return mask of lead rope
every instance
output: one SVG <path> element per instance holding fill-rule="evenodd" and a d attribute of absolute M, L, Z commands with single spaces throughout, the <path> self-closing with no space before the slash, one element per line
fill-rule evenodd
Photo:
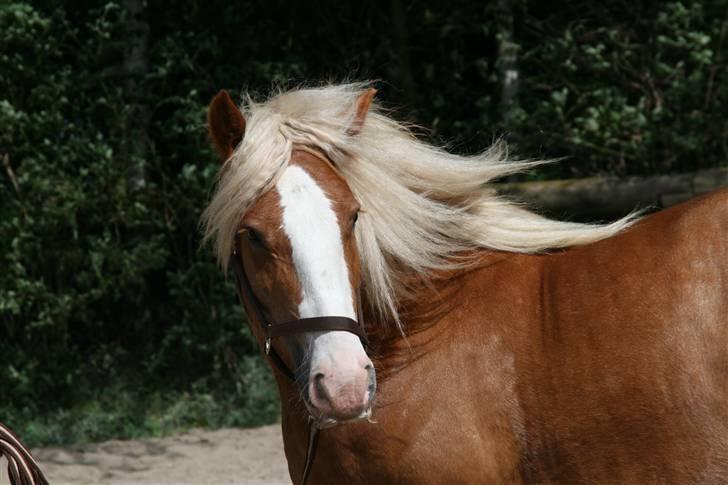
<path fill-rule="evenodd" d="M 316 454 L 320 430 L 313 418 L 309 417 L 308 444 L 304 467 L 301 480 L 301 485 L 306 485 L 314 459 Z"/>

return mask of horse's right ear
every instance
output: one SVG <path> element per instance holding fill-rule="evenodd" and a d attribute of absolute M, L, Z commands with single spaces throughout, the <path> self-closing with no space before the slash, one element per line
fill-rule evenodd
<path fill-rule="evenodd" d="M 208 110 L 208 130 L 214 147 L 223 161 L 230 157 L 235 147 L 242 141 L 245 132 L 246 122 L 240 110 L 234 103 L 226 90 L 220 90 L 211 101 Z"/>

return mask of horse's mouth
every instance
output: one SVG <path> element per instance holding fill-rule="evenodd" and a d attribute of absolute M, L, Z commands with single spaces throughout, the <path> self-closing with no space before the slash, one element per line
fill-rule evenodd
<path fill-rule="evenodd" d="M 334 427 L 339 425 L 357 422 L 366 420 L 371 423 L 375 422 L 371 419 L 372 413 L 372 407 L 370 406 L 358 416 L 352 418 L 344 419 L 343 420 L 330 417 L 315 417 L 314 414 L 309 412 L 309 419 L 312 420 L 319 429 L 324 429 Z"/>
<path fill-rule="evenodd" d="M 364 410 L 358 415 L 353 417 L 341 418 L 323 415 L 310 401 L 305 392 L 302 399 L 308 414 L 308 420 L 313 423 L 320 429 L 331 428 L 340 425 L 352 423 L 366 420 L 370 423 L 374 423 L 372 416 L 374 404 L 374 399 L 372 398 L 365 410 Z"/>

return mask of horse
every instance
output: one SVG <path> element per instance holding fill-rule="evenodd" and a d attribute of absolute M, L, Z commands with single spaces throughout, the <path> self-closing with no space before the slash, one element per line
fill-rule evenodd
<path fill-rule="evenodd" d="M 8 475 L 10 480 L 10 485 L 48 485 L 48 482 L 40 467 L 27 448 L 20 440 L 17 435 L 6 426 L 0 422 L 0 458 L 4 456 L 7 460 Z"/>
<path fill-rule="evenodd" d="M 632 214 L 609 224 L 586 224 L 548 219 L 496 194 L 492 181 L 543 162 L 512 160 L 501 142 L 474 156 L 458 156 L 422 140 L 378 106 L 372 85 L 356 83 L 299 88 L 238 106 L 221 90 L 208 105 L 208 132 L 222 163 L 216 185 L 202 219 L 206 238 L 213 243 L 221 267 L 235 270 L 251 330 L 272 368 L 280 395 L 284 448 L 292 480 L 322 484 L 435 484 L 728 483 L 728 191 L 721 190 L 651 215 Z"/>

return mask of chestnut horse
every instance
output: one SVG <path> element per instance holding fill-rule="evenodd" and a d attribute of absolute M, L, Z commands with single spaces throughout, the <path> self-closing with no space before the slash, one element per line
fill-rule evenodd
<path fill-rule="evenodd" d="M 243 297 L 253 333 L 269 354 L 280 393 L 285 452 L 294 483 L 301 479 L 307 460 L 309 421 L 324 428 L 310 471 L 311 484 L 576 483 L 727 483 L 728 471 L 728 192 L 720 191 L 639 220 L 631 216 L 606 226 L 550 221 L 497 196 L 487 181 L 538 164 L 510 161 L 500 145 L 474 157 L 461 157 L 424 143 L 379 110 L 367 85 L 352 84 L 291 91 L 238 108 L 224 91 L 213 99 L 208 114 L 210 136 L 225 163 L 203 221 L 223 266 L 233 265 L 242 273 Z M 332 316 L 363 325 L 370 341 L 367 349 L 354 326 L 330 327 L 319 324 Z"/>

